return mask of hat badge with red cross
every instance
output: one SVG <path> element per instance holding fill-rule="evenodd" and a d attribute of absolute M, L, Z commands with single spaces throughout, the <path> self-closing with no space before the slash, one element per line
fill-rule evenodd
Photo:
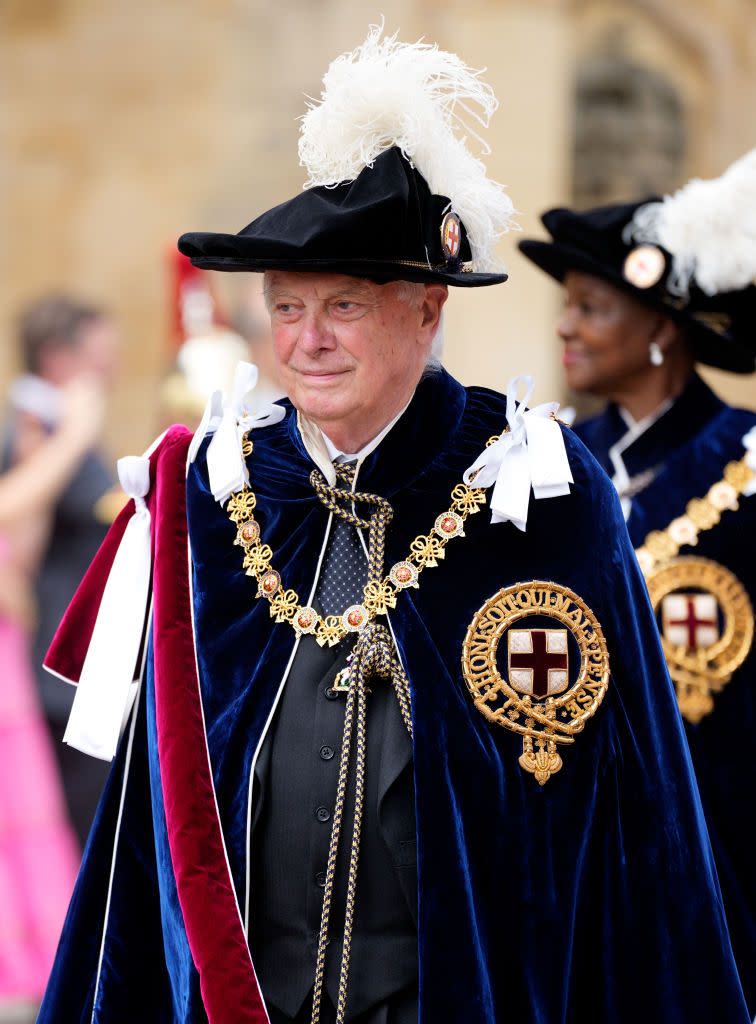
<path fill-rule="evenodd" d="M 453 211 L 449 211 L 443 218 L 441 226 L 441 239 L 443 251 L 448 258 L 456 258 L 459 254 L 461 243 L 461 223 L 459 218 Z"/>

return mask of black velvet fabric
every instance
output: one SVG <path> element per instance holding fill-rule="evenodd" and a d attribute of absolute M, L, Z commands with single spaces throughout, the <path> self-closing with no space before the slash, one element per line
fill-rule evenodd
<path fill-rule="evenodd" d="M 199 268 L 226 271 L 287 270 L 342 273 L 382 281 L 398 279 L 473 287 L 506 282 L 507 274 L 473 272 L 465 266 L 471 259 L 470 246 L 462 223 L 459 253 L 451 258 L 442 249 L 441 228 L 444 215 L 452 207 L 447 197 L 432 194 L 424 178 L 395 146 L 378 155 L 372 166 L 365 168 L 353 181 L 307 189 L 286 202 L 262 214 L 235 235 L 209 232 L 186 232 L 178 241 L 178 248 Z"/>
<path fill-rule="evenodd" d="M 713 860 L 691 763 L 648 599 L 612 486 L 574 433 L 564 432 L 575 483 L 569 496 L 531 502 L 526 534 L 507 524 L 491 525 L 488 509 L 469 518 L 464 539 L 451 540 L 438 567 L 424 570 L 419 590 L 403 591 L 390 617 L 412 688 L 417 825 L 419 1024 L 574 1024 L 591 1019 L 607 1024 L 681 1024 L 746 1024 L 748 1017 L 730 946 Z M 600 619 L 611 655 L 612 679 L 602 705 L 564 755 L 564 767 L 543 788 L 518 765 L 521 738 L 489 722 L 475 709 L 462 677 L 461 652 L 466 629 L 478 609 L 503 586 L 534 579 L 552 580 L 576 591 Z M 254 754 L 263 736 L 295 641 L 289 625 L 274 623 L 244 569 L 228 516 L 211 497 L 202 453 L 188 475 L 188 511 L 194 573 L 197 650 L 210 755 L 230 865 L 242 912 L 246 917 L 248 799 Z M 387 537 L 387 566 L 405 556 L 415 535 L 429 532 L 463 472 L 505 422 L 505 398 L 489 390 L 464 388 L 442 371 L 423 380 L 410 407 L 360 470 L 359 486 L 389 498 L 396 512 Z M 100 997 L 115 1004 L 148 956 L 158 958 L 156 995 L 132 1019 L 196 1024 L 205 1020 L 160 834 L 160 813 L 148 826 L 150 800 L 143 777 L 135 800 L 127 865 L 144 843 L 146 868 L 118 888 L 108 927 L 108 991 Z M 255 431 L 251 470 L 259 521 L 285 585 L 307 596 L 313 583 L 328 516 L 307 482 L 312 466 L 299 437 L 292 409 L 280 424 Z M 70 1021 L 89 1020 L 85 994 L 93 985 L 92 950 L 102 918 L 101 902 L 118 784 L 111 784 L 82 874 L 54 979 L 50 1005 L 70 1005 Z M 153 743 L 138 757 L 156 764 Z M 170 995 L 159 962 L 167 956 Z M 64 1018 L 42 1013 L 44 1024 Z M 100 1015 L 95 1024 L 122 1019 Z"/>
<path fill-rule="evenodd" d="M 665 260 L 665 269 L 658 283 L 648 288 L 635 287 L 624 275 L 623 270 L 627 255 L 637 246 L 636 242 L 623 238 L 623 232 L 640 206 L 659 201 L 659 197 L 650 196 L 638 201 L 604 206 L 580 212 L 565 208 L 557 208 L 547 211 L 541 220 L 551 236 L 551 241 L 524 239 L 518 245 L 524 255 L 560 283 L 569 270 L 581 271 L 600 278 L 633 295 L 637 300 L 660 310 L 686 327 L 697 361 L 738 373 L 751 373 L 756 367 L 756 340 L 752 329 L 756 312 L 756 288 L 753 284 L 743 290 L 708 296 L 693 283 L 685 299 L 673 293 L 667 288 L 673 261 L 669 253 L 658 247 Z M 712 319 L 720 326 L 712 329 Z"/>
<path fill-rule="evenodd" d="M 715 710 L 696 725 L 684 722 L 698 780 L 724 898 L 731 937 L 751 1015 L 756 1015 L 756 884 L 753 867 L 753 846 L 749 820 L 756 784 L 752 737 L 756 732 L 756 647 L 720 694 L 715 695 Z M 667 413 L 635 441 L 622 455 L 632 474 L 654 467 L 658 470 L 651 484 L 633 498 L 628 526 L 633 545 L 640 546 L 651 530 L 664 529 L 673 518 L 683 514 L 689 500 L 705 495 L 709 487 L 722 477 L 724 465 L 743 456 L 742 436 L 756 424 L 756 413 L 726 407 L 695 374 L 684 392 Z M 739 510 L 725 512 L 718 526 L 701 534 L 695 548 L 684 548 L 680 553 L 709 558 L 730 569 L 739 578 L 756 606 L 756 561 L 752 539 L 756 536 L 756 496 L 741 499 Z M 603 464 L 609 465 L 608 451 L 628 429 L 615 408 L 610 406 L 604 413 L 576 427 L 576 431 Z"/>

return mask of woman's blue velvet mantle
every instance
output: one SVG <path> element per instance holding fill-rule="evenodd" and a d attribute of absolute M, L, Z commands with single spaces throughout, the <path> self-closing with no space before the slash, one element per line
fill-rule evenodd
<path fill-rule="evenodd" d="M 420 1024 L 639 1024 L 744 1024 L 748 1019 L 730 948 L 714 866 L 685 740 L 648 600 L 614 492 L 605 475 L 571 432 L 564 433 L 575 483 L 569 496 L 531 502 L 526 534 L 507 524 L 491 525 L 487 508 L 467 521 L 466 538 L 450 541 L 442 563 L 423 572 L 420 589 L 403 592 L 390 618 L 412 685 L 419 889 Z M 543 788 L 518 765 L 521 738 L 487 722 L 473 706 L 462 677 L 461 650 L 466 629 L 478 609 L 503 586 L 534 579 L 551 580 L 575 590 L 599 617 L 611 652 L 612 680 L 602 705 L 572 746 L 563 749 L 564 767 Z M 228 518 L 209 493 L 203 456 L 188 479 L 189 527 L 193 554 L 197 648 L 210 753 L 230 864 L 243 915 L 246 911 L 247 809 L 251 764 L 295 641 L 290 625 L 274 623 L 245 573 Z M 139 709 L 94 1020 L 103 1024 L 138 1021 L 192 1024 L 206 1020 L 182 924 L 167 850 L 149 675 Z M 388 497 L 395 511 L 387 542 L 386 565 L 405 556 L 415 535 L 429 531 L 463 472 L 505 422 L 505 398 L 482 388 L 465 389 L 441 371 L 424 378 L 408 410 L 361 469 L 358 486 Z M 312 466 L 299 437 L 293 411 L 278 425 L 256 431 L 250 465 L 259 521 L 285 584 L 306 598 L 312 585 L 328 517 L 308 483 Z M 65 1024 L 91 1019 L 113 830 L 118 812 L 124 751 L 121 747 L 89 846 L 40 1020 Z"/>
<path fill-rule="evenodd" d="M 756 877 L 751 826 L 756 790 L 756 760 L 754 756 L 756 729 L 756 645 L 722 692 L 715 696 L 715 709 L 698 724 L 685 723 L 719 875 L 735 955 L 751 1016 L 756 1015 Z M 634 497 L 627 526 L 634 546 L 640 546 L 650 531 L 662 529 L 683 512 L 691 499 L 704 496 L 712 484 L 721 479 L 725 465 L 744 456 L 743 437 L 756 423 L 756 413 L 726 406 L 697 375 L 693 375 L 684 391 L 666 413 L 623 454 L 632 474 L 655 470 L 653 481 Z M 741 498 L 738 510 L 725 512 L 718 526 L 701 534 L 695 547 L 682 549 L 681 554 L 705 557 L 731 569 L 746 589 L 756 608 L 756 496 Z M 602 465 L 610 466 L 609 450 L 628 430 L 615 407 L 610 405 L 603 413 L 575 429 Z"/>

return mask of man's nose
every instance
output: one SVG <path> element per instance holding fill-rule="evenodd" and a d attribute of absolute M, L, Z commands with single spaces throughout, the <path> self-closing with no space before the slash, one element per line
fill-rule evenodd
<path fill-rule="evenodd" d="M 335 338 L 325 316 L 318 313 L 309 313 L 304 318 L 298 340 L 300 348 L 309 353 L 313 353 L 323 349 L 335 348 Z"/>

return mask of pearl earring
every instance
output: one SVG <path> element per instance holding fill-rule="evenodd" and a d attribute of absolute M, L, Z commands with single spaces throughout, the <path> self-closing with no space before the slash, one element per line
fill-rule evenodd
<path fill-rule="evenodd" d="M 664 361 L 664 353 L 657 342 L 651 342 L 649 346 L 649 360 L 652 366 L 658 367 L 662 365 Z"/>

